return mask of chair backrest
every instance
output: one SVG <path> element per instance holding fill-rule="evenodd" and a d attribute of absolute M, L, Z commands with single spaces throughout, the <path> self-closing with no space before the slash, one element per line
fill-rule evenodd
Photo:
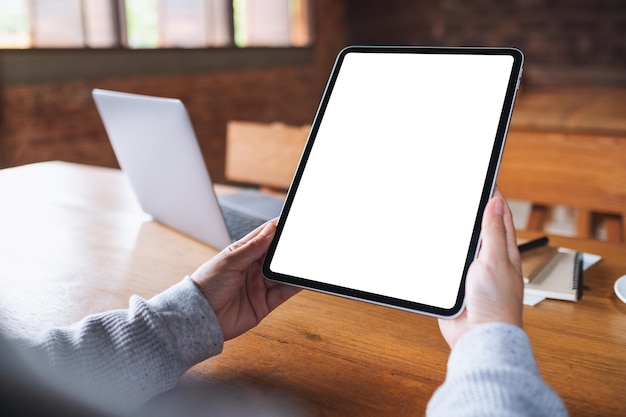
<path fill-rule="evenodd" d="M 555 206 L 566 206 L 576 209 L 579 213 L 577 236 L 584 238 L 593 237 L 594 218 L 600 218 L 608 228 L 608 241 L 626 242 L 626 137 L 540 132 L 514 130 L 509 132 L 497 183 L 506 198 L 529 201 L 537 208 L 547 208 Z M 257 185 L 274 189 L 285 190 L 289 187 L 310 130 L 310 126 L 290 126 L 279 123 L 268 124 L 237 121 L 231 121 L 227 128 L 226 178 L 232 181 Z M 539 214 L 545 218 L 545 210 Z"/>
<path fill-rule="evenodd" d="M 621 230 L 610 232 L 613 240 L 624 242 L 626 210 L 626 137 L 559 133 L 511 131 L 508 136 L 498 179 L 498 184 L 505 197 L 529 201 L 537 205 L 548 206 L 563 205 L 578 209 L 581 216 L 606 215 L 619 219 Z M 583 237 L 591 237 L 588 229 L 592 223 L 589 219 L 579 219 L 578 236 Z"/>
<path fill-rule="evenodd" d="M 226 153 L 226 170 L 225 175 L 228 180 L 281 190 L 285 190 L 289 188 L 310 131 L 310 126 L 290 126 L 280 123 L 273 123 L 269 124 L 239 121 L 230 121 L 227 126 Z"/>

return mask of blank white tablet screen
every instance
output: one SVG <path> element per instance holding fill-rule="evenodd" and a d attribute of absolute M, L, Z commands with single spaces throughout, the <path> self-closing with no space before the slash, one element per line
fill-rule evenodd
<path fill-rule="evenodd" d="M 508 55 L 377 53 L 350 52 L 344 57 L 270 265 L 273 272 L 447 309 L 455 305 L 478 209 L 514 60 Z"/>

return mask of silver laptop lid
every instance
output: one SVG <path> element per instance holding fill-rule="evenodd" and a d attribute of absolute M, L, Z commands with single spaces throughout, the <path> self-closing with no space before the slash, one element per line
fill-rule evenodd
<path fill-rule="evenodd" d="M 144 211 L 153 216 L 155 220 L 221 250 L 232 242 L 215 194 L 214 189 L 185 106 L 180 100 L 141 95 L 98 89 L 94 89 L 92 94 L 119 164 L 131 184 Z"/>

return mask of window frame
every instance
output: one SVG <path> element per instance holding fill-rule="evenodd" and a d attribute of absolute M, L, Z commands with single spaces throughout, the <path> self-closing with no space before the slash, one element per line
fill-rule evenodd
<path fill-rule="evenodd" d="M 226 46 L 209 46 L 198 48 L 165 47 L 149 49 L 136 49 L 125 46 L 126 31 L 118 29 L 117 47 L 93 48 L 87 46 L 72 48 L 48 48 L 0 49 L 0 86 L 46 82 L 55 82 L 81 79 L 85 80 L 135 76 L 155 76 L 159 75 L 205 73 L 236 69 L 256 69 L 280 66 L 309 65 L 315 61 L 314 47 L 315 43 L 313 4 L 314 0 L 309 0 L 309 28 L 311 43 L 305 46 L 269 47 L 237 47 L 234 42 L 234 30 L 232 18 L 230 22 L 230 29 L 233 42 Z M 125 19 L 123 11 L 117 10 L 122 14 L 115 24 L 122 25 Z M 121 7 L 117 0 L 116 7 Z"/>
<path fill-rule="evenodd" d="M 0 82 L 2 86 L 43 82 L 53 82 L 83 79 L 98 79 L 137 76 L 155 76 L 159 75 L 205 73 L 236 69 L 257 69 L 280 66 L 309 65 L 315 61 L 314 46 L 281 48 L 273 47 L 260 48 L 256 47 L 245 48 L 225 47 L 216 47 L 197 49 L 132 49 L 120 48 L 98 49 L 5 49 L 0 51 Z"/>
<path fill-rule="evenodd" d="M 79 24 L 80 39 L 71 40 L 68 45 L 50 43 L 38 46 L 38 34 L 40 30 L 50 30 L 50 24 L 43 25 L 44 21 L 37 23 L 37 16 L 50 18 L 50 15 L 37 13 L 38 7 L 35 2 L 44 0 L 21 0 L 27 3 L 28 27 L 30 41 L 28 45 L 10 47 L 1 49 L 114 49 L 177 49 L 175 40 L 173 46 L 168 46 L 167 36 L 163 32 L 168 26 L 168 20 L 165 6 L 159 2 L 166 0 L 155 0 L 158 7 L 155 12 L 159 15 L 164 14 L 164 22 L 160 18 L 156 29 L 158 33 L 157 38 L 163 36 L 165 40 L 156 45 L 130 45 L 128 11 L 126 5 L 127 0 L 101 0 L 107 2 L 110 14 L 108 18 L 111 44 L 90 46 L 90 35 L 93 31 L 90 9 L 86 0 L 73 0 L 77 10 L 79 22 L 72 21 Z M 225 13 L 219 25 L 222 29 L 223 38 L 215 43 L 208 39 L 197 43 L 193 42 L 187 46 L 182 43 L 180 47 L 187 49 L 222 48 L 234 47 L 241 48 L 255 47 L 282 48 L 293 48 L 308 47 L 313 45 L 313 12 L 314 0 L 279 0 L 284 1 L 287 8 L 286 20 L 278 19 L 276 23 L 285 22 L 288 32 L 287 37 L 277 43 L 266 43 L 262 40 L 251 39 L 246 46 L 237 41 L 238 35 L 236 28 L 237 21 L 235 4 L 237 0 L 215 0 L 220 2 L 221 13 Z M 250 21 L 252 28 L 259 27 L 257 18 Z M 197 0 L 208 6 L 212 0 Z M 250 1 L 253 6 L 255 0 L 240 0 L 243 2 Z M 250 10 L 259 10 L 258 4 Z M 260 31 L 259 35 L 262 39 L 264 32 Z M 275 12 L 286 12 L 283 8 Z M 206 23 L 202 23 L 207 33 Z M 299 6 L 290 6 L 292 3 Z M 64 26 L 73 26 L 68 24 Z M 197 12 L 194 17 L 198 16 Z"/>

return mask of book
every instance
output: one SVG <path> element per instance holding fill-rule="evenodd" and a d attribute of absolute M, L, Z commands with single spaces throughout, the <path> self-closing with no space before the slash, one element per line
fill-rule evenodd
<path fill-rule="evenodd" d="M 536 275 L 529 283 L 525 284 L 524 293 L 528 295 L 576 302 L 582 298 L 583 292 L 583 257 L 581 252 L 559 250 L 556 254 Z"/>
<path fill-rule="evenodd" d="M 558 247 L 548 245 L 521 252 L 522 271 L 525 284 L 533 280 L 538 273 L 558 254 Z"/>

